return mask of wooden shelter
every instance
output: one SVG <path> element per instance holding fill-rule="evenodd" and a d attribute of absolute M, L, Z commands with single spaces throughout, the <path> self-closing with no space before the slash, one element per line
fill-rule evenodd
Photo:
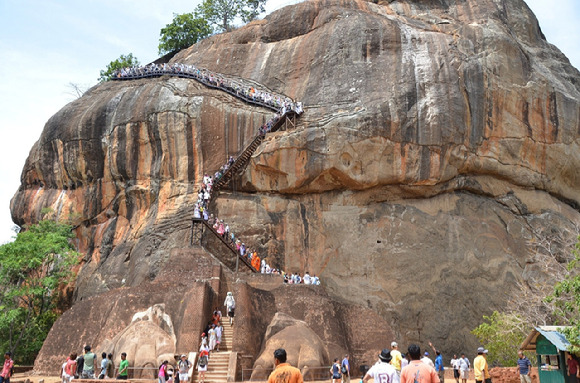
<path fill-rule="evenodd" d="M 538 370 L 540 383 L 572 383 L 572 378 L 568 376 L 567 363 L 567 359 L 570 343 L 560 331 L 564 326 L 540 326 L 535 328 L 531 332 L 521 345 L 520 349 L 524 351 L 535 351 L 537 360 Z"/>

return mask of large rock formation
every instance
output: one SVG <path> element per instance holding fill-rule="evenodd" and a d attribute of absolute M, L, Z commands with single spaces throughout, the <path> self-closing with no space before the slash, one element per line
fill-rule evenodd
<path fill-rule="evenodd" d="M 214 36 L 176 55 L 173 60 L 252 80 L 304 102 L 306 109 L 296 129 L 269 135 L 254 156 L 235 193 L 218 198 L 215 212 L 272 264 L 286 270 L 319 274 L 332 298 L 363 305 L 390 321 L 400 343 L 430 340 L 448 353 L 464 351 L 475 343 L 468 331 L 493 309 L 502 307 L 518 282 L 531 283 L 545 278 L 526 243 L 544 229 L 566 230 L 580 224 L 580 179 L 577 170 L 580 164 L 580 74 L 555 47 L 546 42 L 534 16 L 522 0 L 489 0 L 439 1 L 397 0 L 378 4 L 352 0 L 314 0 L 287 7 L 235 31 Z M 155 278 L 168 260 L 168 249 L 187 246 L 195 187 L 204 171 L 215 171 L 228 155 L 238 153 L 251 139 L 258 125 L 272 114 L 187 79 L 164 78 L 100 84 L 50 118 L 23 171 L 21 186 L 10 205 L 16 224 L 36 221 L 42 208 L 51 205 L 61 217 L 73 214 L 80 248 L 86 255 L 76 283 L 76 301 L 123 286 L 138 286 Z"/>

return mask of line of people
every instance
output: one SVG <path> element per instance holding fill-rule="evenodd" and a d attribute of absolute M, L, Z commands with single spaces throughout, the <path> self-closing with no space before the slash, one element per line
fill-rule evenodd
<path fill-rule="evenodd" d="M 152 63 L 145 66 L 139 67 L 129 67 L 118 70 L 113 73 L 113 79 L 120 80 L 135 79 L 149 77 L 157 77 L 165 75 L 173 75 L 181 77 L 192 78 L 207 85 L 219 88 L 247 101 L 263 105 L 278 110 L 283 114 L 291 111 L 300 115 L 303 111 L 302 103 L 293 101 L 288 97 L 272 93 L 268 91 L 258 89 L 251 85 L 242 84 L 241 82 L 230 79 L 221 74 L 215 73 L 205 69 L 200 69 L 195 66 L 181 63 L 163 64 L 156 64 Z"/>
<path fill-rule="evenodd" d="M 71 380 L 80 378 L 83 379 L 95 379 L 96 376 L 100 379 L 114 378 L 115 370 L 115 365 L 113 361 L 113 354 L 101 353 L 101 361 L 98 365 L 98 359 L 96 354 L 91 351 L 91 346 L 86 345 L 81 356 L 76 353 L 71 353 L 61 368 L 61 378 L 63 383 L 70 383 Z M 125 351 L 121 355 L 121 360 L 119 364 L 119 369 L 115 379 L 122 380 L 128 380 L 129 364 Z M 99 366 L 98 375 L 96 373 Z"/>

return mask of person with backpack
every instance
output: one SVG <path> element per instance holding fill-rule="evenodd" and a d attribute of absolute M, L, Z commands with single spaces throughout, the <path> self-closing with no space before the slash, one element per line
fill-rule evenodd
<path fill-rule="evenodd" d="M 330 369 L 330 373 L 332 374 L 332 383 L 336 383 L 341 379 L 341 375 L 340 370 L 341 369 L 338 358 L 335 358 L 333 362 L 333 364 Z"/>
<path fill-rule="evenodd" d="M 10 382 L 10 378 L 13 374 L 13 370 L 14 362 L 11 358 L 12 354 L 8 350 L 4 355 L 5 360 L 3 366 L 2 371 L 0 374 L 0 383 L 8 383 Z"/>
<path fill-rule="evenodd" d="M 226 306 L 227 310 L 227 314 L 229 318 L 230 324 L 230 326 L 233 325 L 233 321 L 235 308 L 235 300 L 233 296 L 232 292 L 227 292 L 227 294 L 226 298 L 224 302 L 224 306 Z"/>
<path fill-rule="evenodd" d="M 205 374 L 208 368 L 209 350 L 207 346 L 204 346 L 200 351 L 199 357 L 198 360 L 197 367 L 199 374 L 199 383 L 204 383 L 205 379 Z"/>
<path fill-rule="evenodd" d="M 189 370 L 192 366 L 191 362 L 188 360 L 185 354 L 182 354 L 180 360 L 178 363 L 179 374 L 178 375 L 179 382 L 180 382 L 184 383 L 188 381 L 189 377 L 188 372 Z"/>
<path fill-rule="evenodd" d="M 342 383 L 350 383 L 350 372 L 349 355 L 345 354 L 344 358 L 341 363 Z"/>
<path fill-rule="evenodd" d="M 109 362 L 107 366 L 107 371 L 106 376 L 109 378 L 114 378 L 115 366 L 114 362 L 113 361 L 113 357 L 112 353 L 109 353 L 107 356 L 107 360 L 108 358 Z"/>

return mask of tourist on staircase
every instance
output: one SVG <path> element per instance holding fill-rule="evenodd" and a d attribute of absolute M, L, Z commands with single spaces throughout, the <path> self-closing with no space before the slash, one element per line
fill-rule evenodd
<path fill-rule="evenodd" d="M 227 309 L 227 314 L 229 318 L 230 326 L 233 325 L 234 313 L 236 305 L 235 302 L 232 292 L 228 292 L 226 298 L 224 302 L 224 305 Z"/>
<path fill-rule="evenodd" d="M 216 351 L 219 351 L 219 348 L 222 341 L 223 329 L 223 327 L 220 320 L 216 326 L 215 330 L 216 334 L 217 341 L 216 342 Z"/>
<path fill-rule="evenodd" d="M 197 366 L 198 371 L 199 375 L 199 383 L 204 383 L 205 379 L 205 374 L 208 368 L 209 358 L 209 350 L 207 346 L 202 345 L 199 356 Z"/>
<path fill-rule="evenodd" d="M 201 340 L 200 344 L 201 344 L 200 348 L 200 352 L 205 348 L 208 346 L 208 340 L 205 332 L 204 331 L 201 335 Z"/>
<path fill-rule="evenodd" d="M 216 345 L 217 339 L 216 333 L 215 330 L 216 325 L 212 323 L 212 324 L 208 332 L 209 348 L 210 351 L 214 351 Z"/>
<path fill-rule="evenodd" d="M 179 368 L 178 378 L 180 383 L 187 383 L 189 378 L 188 372 L 189 370 L 192 366 L 191 362 L 188 360 L 185 354 L 182 354 L 179 362 L 178 363 L 178 370 Z"/>

